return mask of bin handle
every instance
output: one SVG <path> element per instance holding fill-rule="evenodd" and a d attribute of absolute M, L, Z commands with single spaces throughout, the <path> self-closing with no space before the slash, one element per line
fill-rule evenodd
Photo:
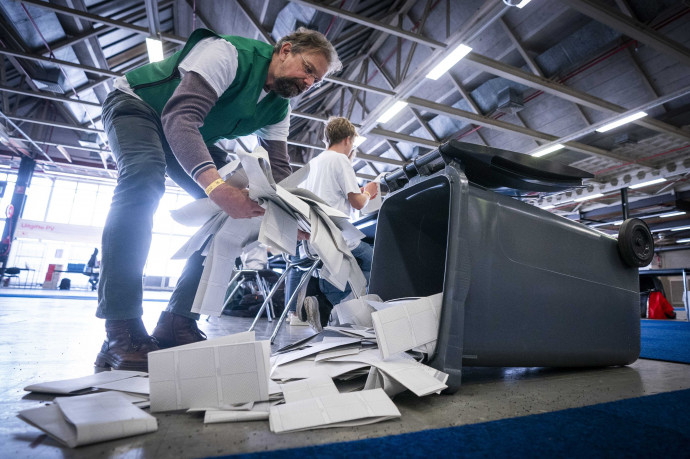
<path fill-rule="evenodd" d="M 430 360 L 431 365 L 449 375 L 446 393 L 453 393 L 458 390 L 461 384 L 462 366 L 462 359 L 464 347 L 464 330 L 465 304 L 470 286 L 471 276 L 470 249 L 467 237 L 460 232 L 456 238 L 449 230 L 448 235 L 447 254 L 460 254 L 456 257 L 446 256 L 446 278 L 444 282 L 444 286 L 441 315 L 437 344 L 435 353 Z M 449 228 L 460 228 L 463 222 L 468 222 L 469 186 L 469 181 L 460 166 L 451 161 L 445 169 L 451 185 L 451 196 L 449 214 L 454 221 L 449 220 Z M 457 199 L 453 198 L 452 187 L 458 187 Z"/>

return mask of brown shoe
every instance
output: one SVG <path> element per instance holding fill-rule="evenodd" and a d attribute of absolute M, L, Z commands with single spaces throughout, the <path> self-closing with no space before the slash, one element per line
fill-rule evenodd
<path fill-rule="evenodd" d="M 160 316 L 158 323 L 152 334 L 152 335 L 158 342 L 159 347 L 163 349 L 192 343 L 208 339 L 204 333 L 198 329 L 197 321 L 186 317 L 169 312 L 163 311 Z"/>
<path fill-rule="evenodd" d="M 107 338 L 104 342 L 95 362 L 96 366 L 102 368 L 110 367 L 115 370 L 148 371 L 148 364 L 147 353 L 160 349 L 155 339 L 148 335 L 142 322 L 139 318 L 124 320 L 106 320 L 106 327 Z"/>

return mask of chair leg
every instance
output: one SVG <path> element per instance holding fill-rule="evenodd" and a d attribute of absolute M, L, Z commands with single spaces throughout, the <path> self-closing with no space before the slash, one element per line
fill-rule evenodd
<path fill-rule="evenodd" d="M 297 298 L 302 288 L 306 288 L 308 281 L 311 277 L 311 275 L 321 264 L 321 260 L 317 260 L 310 268 L 302 277 L 299 284 L 293 293 L 288 301 L 286 302 L 285 307 L 276 325 L 272 335 L 271 334 L 270 342 L 272 345 L 287 315 L 287 313 L 291 305 Z"/>
<path fill-rule="evenodd" d="M 248 331 L 252 331 L 265 309 L 271 300 L 271 299 L 279 287 L 286 277 L 292 265 L 287 265 L 285 270 L 280 277 L 271 290 L 265 298 L 257 314 Z"/>
<path fill-rule="evenodd" d="M 264 300 L 268 297 L 268 291 L 264 282 L 258 271 L 255 274 L 257 288 L 259 292 Z M 272 322 L 273 319 L 270 311 L 270 307 L 266 307 L 266 313 L 268 321 Z M 269 303 L 270 305 L 270 300 Z"/>

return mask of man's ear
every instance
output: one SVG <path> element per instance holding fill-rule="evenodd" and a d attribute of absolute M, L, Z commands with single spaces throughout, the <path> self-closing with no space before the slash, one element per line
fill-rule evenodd
<path fill-rule="evenodd" d="M 280 49 L 279 54 L 283 60 L 287 57 L 287 55 L 291 52 L 292 44 L 288 42 L 287 42 L 282 45 Z"/>

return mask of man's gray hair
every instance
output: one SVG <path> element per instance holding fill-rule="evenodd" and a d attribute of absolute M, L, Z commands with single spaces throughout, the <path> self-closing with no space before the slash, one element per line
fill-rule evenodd
<path fill-rule="evenodd" d="M 283 44 L 288 43 L 292 44 L 291 52 L 295 53 L 308 52 L 315 52 L 324 56 L 329 65 L 327 75 L 342 69 L 342 65 L 338 57 L 336 50 L 324 35 L 317 31 L 308 29 L 304 27 L 300 27 L 294 32 L 281 38 L 274 46 L 274 53 L 278 53 Z"/>

